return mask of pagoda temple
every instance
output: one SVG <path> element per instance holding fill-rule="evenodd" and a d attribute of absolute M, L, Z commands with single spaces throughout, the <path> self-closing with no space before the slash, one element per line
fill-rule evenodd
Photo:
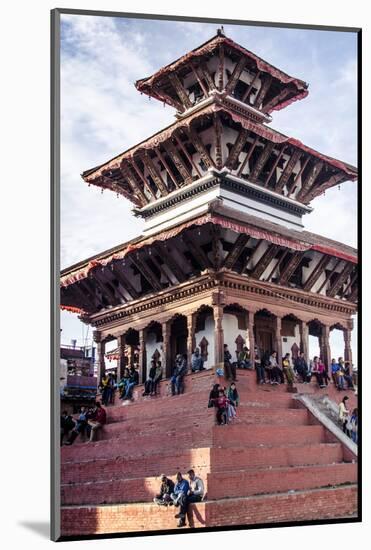
<path fill-rule="evenodd" d="M 148 77 L 135 82 L 137 90 L 176 109 L 175 123 L 101 165 L 82 173 L 85 183 L 107 189 L 132 202 L 134 215 L 143 219 L 143 235 L 66 268 L 61 275 L 61 307 L 79 314 L 80 319 L 94 327 L 99 382 L 105 371 L 116 369 L 119 379 L 128 364 L 138 367 L 140 383 L 145 381 L 152 358 L 161 358 L 166 374 L 155 397 L 142 396 L 143 387 L 138 385 L 131 403 L 116 402 L 107 408 L 108 421 L 95 443 L 78 443 L 61 449 L 61 531 L 64 538 L 115 533 L 172 532 L 177 529 L 173 511 L 153 503 L 163 471 L 174 480 L 176 472 L 193 468 L 204 481 L 207 494 L 203 501 L 189 506 L 188 526 L 201 528 L 334 519 L 357 520 L 357 446 L 331 421 L 317 414 L 310 396 L 339 400 L 337 388 L 331 384 L 324 390 L 315 383 L 296 385 L 296 393 L 287 392 L 286 385 L 258 385 L 254 371 L 239 371 L 237 384 L 241 399 L 237 423 L 216 427 L 214 410 L 206 407 L 210 390 L 215 381 L 226 384 L 219 376 L 225 342 L 233 356 L 247 345 L 253 365 L 255 345 L 263 352 L 277 350 L 279 363 L 287 351 L 295 358 L 301 349 L 309 360 L 309 334 L 318 338 L 318 353 L 328 366 L 331 360 L 330 332 L 337 328 L 344 332 L 344 360 L 352 361 L 351 339 L 352 317 L 357 311 L 357 250 L 304 229 L 303 217 L 311 213 L 311 201 L 332 187 L 357 178 L 357 168 L 317 151 L 271 128 L 272 113 L 308 96 L 308 84 L 277 69 L 219 32 L 214 38 Z M 187 354 L 189 361 L 195 346 L 200 349 L 206 370 L 185 375 L 185 394 L 169 397 L 169 379 L 177 353 Z M 356 407 L 356 395 L 349 391 L 350 407 Z"/>
<path fill-rule="evenodd" d="M 144 381 L 153 352 L 161 353 L 169 376 L 176 353 L 191 354 L 196 345 L 200 347 L 208 369 L 223 362 L 223 344 L 227 343 L 234 354 L 245 342 L 251 351 L 256 343 L 262 351 L 276 349 L 280 360 L 282 353 L 302 350 L 308 356 L 308 335 L 318 336 L 319 352 L 327 365 L 331 358 L 329 342 L 330 331 L 337 327 L 344 332 L 344 358 L 351 361 L 350 333 L 357 306 L 357 253 L 353 248 L 304 230 L 302 217 L 311 213 L 310 201 L 332 187 L 357 178 L 356 167 L 319 152 L 271 128 L 272 113 L 306 97 L 309 85 L 271 65 L 218 31 L 215 37 L 152 75 L 135 82 L 138 91 L 176 108 L 174 123 L 105 163 L 81 174 L 86 183 L 108 189 L 132 202 L 134 215 L 144 219 L 144 228 L 141 236 L 63 270 L 61 280 L 61 306 L 81 314 L 80 318 L 94 327 L 98 353 L 99 376 L 102 376 L 106 342 L 117 339 L 119 377 L 130 353 L 124 351 L 128 345 L 139 350 L 140 379 Z"/>

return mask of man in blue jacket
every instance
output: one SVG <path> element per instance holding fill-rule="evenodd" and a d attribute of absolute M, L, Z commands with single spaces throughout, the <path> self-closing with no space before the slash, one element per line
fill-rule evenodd
<path fill-rule="evenodd" d="M 174 491 L 171 495 L 171 499 L 173 500 L 175 506 L 180 506 L 182 511 L 185 506 L 187 495 L 190 489 L 189 482 L 185 479 L 183 479 L 181 472 L 178 472 L 176 477 L 177 483 L 175 484 Z M 185 526 L 185 515 L 183 518 L 183 514 L 179 515 L 175 516 L 179 518 L 178 527 L 182 527 Z"/>

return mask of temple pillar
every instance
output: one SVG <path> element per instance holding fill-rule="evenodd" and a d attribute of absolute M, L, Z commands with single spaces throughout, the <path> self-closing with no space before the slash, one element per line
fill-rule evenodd
<path fill-rule="evenodd" d="M 187 360 L 189 368 L 191 367 L 191 362 L 192 354 L 196 346 L 195 333 L 196 317 L 197 313 L 189 313 L 187 316 Z"/>
<path fill-rule="evenodd" d="M 117 367 L 117 380 L 119 381 L 123 376 L 126 365 L 125 351 L 126 341 L 125 334 L 118 336 L 117 340 L 119 357 Z"/>
<path fill-rule="evenodd" d="M 141 329 L 137 332 L 139 332 L 139 382 L 140 384 L 145 382 L 146 376 L 146 344 L 145 340 L 146 338 L 146 331 L 145 329 Z"/>
<path fill-rule="evenodd" d="M 280 366 L 282 362 L 282 337 L 281 333 L 282 323 L 282 318 L 276 315 L 275 320 L 275 350 L 277 353 L 277 361 Z"/>
<path fill-rule="evenodd" d="M 170 335 L 171 329 L 169 321 L 167 321 L 162 323 L 162 337 L 163 341 L 162 346 L 162 357 L 161 357 L 164 375 L 167 379 L 171 376 L 172 364 L 171 366 L 170 347 Z"/>
<path fill-rule="evenodd" d="M 300 351 L 305 354 L 304 355 L 305 360 L 309 363 L 309 329 L 307 324 L 303 321 L 300 324 Z"/>
<path fill-rule="evenodd" d="M 350 362 L 350 365 L 352 365 L 352 358 L 351 337 L 351 330 L 347 329 L 343 329 L 344 345 L 344 360 Z"/>
<path fill-rule="evenodd" d="M 224 364 L 224 333 L 222 324 L 223 316 L 223 306 L 218 304 L 219 305 L 213 305 L 213 313 L 215 329 L 214 330 L 214 335 L 215 357 L 215 367 L 219 369 L 220 363 Z"/>
<path fill-rule="evenodd" d="M 329 341 L 330 331 L 330 327 L 327 325 L 323 325 L 322 329 L 322 333 L 320 341 L 321 356 L 325 365 L 327 368 L 330 366 L 331 360 L 331 351 Z"/>
<path fill-rule="evenodd" d="M 247 315 L 247 328 L 248 326 L 247 335 L 249 343 L 250 357 L 250 361 L 251 367 L 255 367 L 255 346 L 254 325 L 254 312 L 250 311 Z"/>
<path fill-rule="evenodd" d="M 101 386 L 101 381 L 105 373 L 105 343 L 102 339 L 102 334 L 98 331 L 93 331 L 93 338 L 97 345 L 96 361 L 97 373 L 97 387 Z"/>

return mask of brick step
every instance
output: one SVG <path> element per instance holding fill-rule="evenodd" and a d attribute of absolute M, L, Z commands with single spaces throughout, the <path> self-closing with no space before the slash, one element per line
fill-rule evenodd
<path fill-rule="evenodd" d="M 214 426 L 215 409 L 205 409 L 199 413 L 195 414 L 192 410 L 192 416 L 188 417 L 183 417 L 180 423 L 178 416 L 167 416 L 154 419 L 139 420 L 135 419 L 119 422 L 112 422 L 104 426 L 99 435 L 99 439 L 109 439 L 117 437 L 124 438 L 131 438 L 151 433 L 153 437 L 166 431 L 173 430 L 185 430 L 202 425 Z M 234 423 L 255 424 L 288 425 L 304 425 L 308 423 L 308 413 L 306 409 L 258 409 L 250 407 L 240 406 L 237 412 L 238 417 L 230 422 Z"/>
<path fill-rule="evenodd" d="M 151 452 L 140 456 L 133 454 L 129 456 L 125 453 L 120 456 L 110 458 L 94 459 L 81 461 L 77 463 L 66 462 L 61 465 L 61 479 L 63 484 L 76 482 L 101 481 L 115 479 L 123 477 L 123 473 L 127 479 L 142 476 L 150 476 L 155 477 L 164 473 L 173 475 L 177 471 L 187 472 L 191 468 L 199 472 L 208 472 L 210 464 L 210 447 L 201 447 L 196 449 L 186 448 L 182 450 L 165 448 L 156 452 Z"/>
<path fill-rule="evenodd" d="M 232 424 L 224 426 L 214 426 L 213 431 L 213 447 L 223 445 L 227 438 L 228 445 L 237 446 L 241 446 L 272 445 L 318 443 L 326 441 L 324 428 L 320 425 L 290 426 L 274 426 L 261 424 L 257 427 L 252 427 L 242 424 Z"/>
<path fill-rule="evenodd" d="M 229 526 L 245 526 L 257 524 L 318 520 L 355 517 L 357 513 L 357 485 L 350 485 L 333 488 L 325 488 L 287 493 L 280 493 L 250 497 L 207 501 L 190 505 L 187 524 L 195 528 Z M 174 517 L 173 508 L 163 508 L 150 503 L 97 506 L 73 506 L 61 508 L 61 537 L 69 537 L 94 534 L 106 534 L 131 532 L 136 533 L 176 530 L 177 521 Z"/>
<path fill-rule="evenodd" d="M 208 475 L 208 499 L 213 500 L 261 494 L 265 494 L 295 490 L 303 490 L 329 486 L 333 486 L 357 482 L 357 465 L 350 463 L 336 463 L 334 464 L 326 464 L 302 466 L 296 466 L 254 470 L 243 470 L 232 472 L 224 472 L 212 473 Z"/>
<path fill-rule="evenodd" d="M 140 456 L 150 452 L 155 453 L 163 449 L 178 449 L 205 447 L 211 445 L 212 431 L 213 428 L 209 426 L 201 426 L 194 429 L 192 428 L 185 432 L 172 430 L 166 431 L 154 437 L 151 433 L 141 436 L 134 436 L 131 438 L 114 438 L 109 441 L 105 440 L 100 440 L 92 443 L 90 442 L 61 447 L 61 462 L 76 462 L 96 458 L 109 458 L 126 455 L 133 455 Z"/>
<path fill-rule="evenodd" d="M 143 398 L 143 401 L 124 402 L 128 404 L 107 407 L 107 416 L 109 421 L 124 418 L 141 418 L 153 417 L 185 413 L 184 414 L 189 415 L 189 411 L 201 410 L 207 407 L 209 391 L 202 393 L 203 392 L 188 394 L 186 393 L 178 396 L 154 397 Z M 277 392 L 269 388 L 267 389 L 258 389 L 255 391 L 240 392 L 241 400 L 241 405 L 248 405 L 256 407 L 291 408 L 296 408 L 297 404 L 290 393 L 281 392 Z"/>
<path fill-rule="evenodd" d="M 349 483 L 357 483 L 357 465 L 349 463 L 339 463 L 339 464 L 274 468 L 267 470 L 243 470 L 232 472 L 221 472 L 208 474 L 204 481 L 208 500 L 213 500 L 297 490 L 303 490 Z M 109 481 L 104 481 L 61 485 L 61 505 L 75 505 L 82 504 L 87 505 L 110 504 L 129 502 L 150 502 L 159 490 L 160 478 L 156 477 L 139 477 L 131 479 L 117 479 Z"/>
<path fill-rule="evenodd" d="M 280 445 L 272 446 L 268 445 L 256 447 L 243 448 L 239 447 L 233 447 L 228 444 L 226 447 L 211 448 L 211 458 L 210 460 L 212 472 L 222 472 L 253 468 L 258 469 L 262 468 L 292 466 L 339 463 L 344 460 L 342 447 L 340 443 L 307 443 L 292 445 Z"/>
<path fill-rule="evenodd" d="M 291 446 L 261 447 L 244 449 L 231 447 L 225 448 L 213 448 L 185 449 L 181 452 L 166 449 L 155 454 L 149 454 L 142 456 L 122 456 L 106 459 L 88 460 L 77 463 L 65 463 L 61 465 L 61 478 L 63 484 L 82 482 L 92 482 L 119 479 L 125 474 L 126 479 L 142 476 L 149 476 L 156 477 L 163 472 L 170 476 L 174 476 L 176 471 L 186 472 L 192 467 L 204 480 L 206 475 L 212 468 L 212 472 L 223 471 L 233 471 L 242 469 L 257 468 L 322 464 L 329 464 L 343 461 L 343 454 L 341 444 L 337 443 L 323 443 L 318 444 Z"/>

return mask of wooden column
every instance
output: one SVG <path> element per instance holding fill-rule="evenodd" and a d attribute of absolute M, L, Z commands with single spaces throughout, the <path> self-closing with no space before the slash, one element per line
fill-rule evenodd
<path fill-rule="evenodd" d="M 280 366 L 281 365 L 282 359 L 282 339 L 281 332 L 282 322 L 282 318 L 278 316 L 276 316 L 275 321 L 275 350 L 277 353 L 277 362 Z"/>
<path fill-rule="evenodd" d="M 352 358 L 351 337 L 351 330 L 347 329 L 343 329 L 344 345 L 344 359 L 345 361 L 349 361 L 352 366 Z"/>
<path fill-rule="evenodd" d="M 102 339 L 102 334 L 98 331 L 94 331 L 93 338 L 97 345 L 96 363 L 97 369 L 97 388 L 101 383 L 101 381 L 105 373 L 105 343 Z"/>
<path fill-rule="evenodd" d="M 187 359 L 189 370 L 191 367 L 191 360 L 192 354 L 196 346 L 195 336 L 196 314 L 197 313 L 189 313 L 187 316 Z"/>
<path fill-rule="evenodd" d="M 223 306 L 218 304 L 219 305 L 213 305 L 213 312 L 215 328 L 214 331 L 214 342 L 215 356 L 214 360 L 216 369 L 220 367 L 220 363 L 224 364 L 224 334 L 222 322 L 223 318 Z"/>
<path fill-rule="evenodd" d="M 118 345 L 119 357 L 117 369 L 117 381 L 119 381 L 123 376 L 126 365 L 125 351 L 126 341 L 125 334 L 118 336 L 117 341 Z"/>
<path fill-rule="evenodd" d="M 330 327 L 327 325 L 323 325 L 322 329 L 321 348 L 321 355 L 323 360 L 326 367 L 330 367 L 329 366 L 331 362 L 331 351 L 329 341 L 330 331 Z"/>
<path fill-rule="evenodd" d="M 255 346 L 254 325 L 254 312 L 250 311 L 249 311 L 247 316 L 248 316 L 247 322 L 248 330 L 249 349 L 250 351 L 250 359 L 251 367 L 255 368 Z"/>
<path fill-rule="evenodd" d="M 146 330 L 142 329 L 138 331 L 139 333 L 139 383 L 144 383 L 146 378 L 146 348 L 145 344 L 146 336 Z"/>
<path fill-rule="evenodd" d="M 305 354 L 304 355 L 305 360 L 309 363 L 309 329 L 307 324 L 303 321 L 302 321 L 300 325 L 300 351 Z"/>
<path fill-rule="evenodd" d="M 162 343 L 163 351 L 162 358 L 163 364 L 162 362 L 164 377 L 169 378 L 171 375 L 172 366 L 170 354 L 170 335 L 171 329 L 169 321 L 167 321 L 162 323 L 162 333 L 163 345 Z"/>

